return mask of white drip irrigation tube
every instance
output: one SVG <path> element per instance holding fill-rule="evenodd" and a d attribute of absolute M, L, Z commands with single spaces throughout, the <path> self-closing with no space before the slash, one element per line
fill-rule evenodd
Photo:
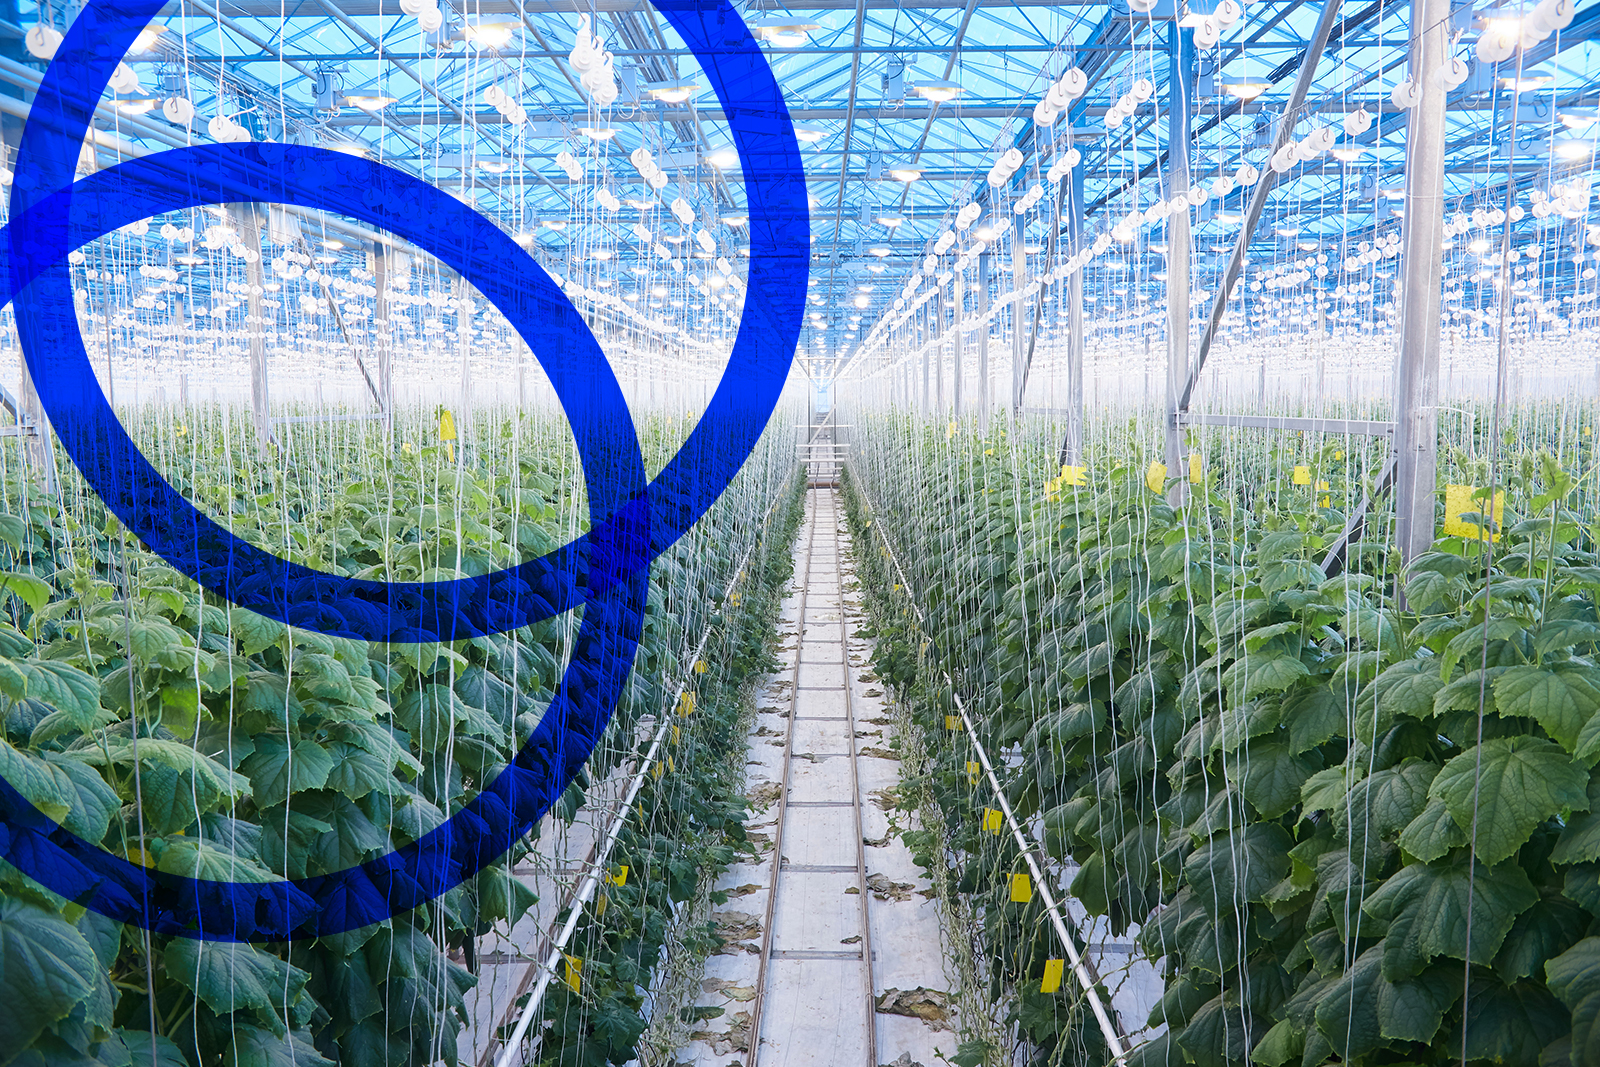
<path fill-rule="evenodd" d="M 1035 858 L 1035 847 L 1028 839 L 1015 816 L 950 674 L 941 667 L 956 707 L 998 805 L 1042 898 L 1049 917 L 1070 964 L 1075 978 L 1085 996 L 1118 1067 L 1126 1067 L 1127 1050 L 1122 1035 L 1096 989 L 1096 981 L 1070 935 L 1067 921 Z M 908 601 L 920 625 L 926 634 L 926 619 L 920 607 L 910 595 L 911 585 L 880 523 L 876 529 L 885 551 L 900 579 Z"/>
<path fill-rule="evenodd" d="M 656 761 L 665 737 L 672 723 L 672 712 L 686 691 L 687 677 L 663 711 L 663 720 L 646 754 L 633 777 L 623 803 L 612 821 L 602 846 L 595 855 L 579 888 L 570 899 L 568 915 L 544 963 L 534 962 L 540 969 L 539 978 L 509 1038 L 503 1043 L 500 1055 L 496 1058 L 495 1067 L 510 1067 L 514 1056 L 524 1040 L 582 914 L 583 907 L 591 900 L 607 864 L 607 860 L 649 772 Z M 745 555 L 723 593 L 723 603 L 742 580 L 760 541 L 758 540 Z M 701 657 L 713 629 L 709 622 L 689 661 L 691 667 Z M 768 529 L 777 507 L 787 499 L 788 490 L 786 485 L 762 522 L 763 533 Z"/>

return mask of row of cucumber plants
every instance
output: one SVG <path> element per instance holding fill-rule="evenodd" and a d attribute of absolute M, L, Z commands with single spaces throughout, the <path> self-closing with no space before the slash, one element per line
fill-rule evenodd
<path fill-rule="evenodd" d="M 235 881 L 300 877 L 348 867 L 421 837 L 474 795 L 534 729 L 573 648 L 571 615 L 506 634 L 460 642 L 376 645 L 289 628 L 217 601 L 133 541 L 70 471 L 53 494 L 26 477 L 19 453 L 8 450 L 2 461 L 7 514 L 0 515 L 0 694 L 0 776 L 64 827 L 116 854 L 173 874 Z M 122 927 L 0 866 L 0 1065 L 157 1063 L 159 1067 L 454 1064 L 474 975 L 450 959 L 496 924 L 513 924 L 536 898 L 509 870 L 534 847 L 531 834 L 494 865 L 428 905 L 365 929 L 293 944 L 210 944 Z M 435 412 L 415 411 L 388 435 L 367 423 L 285 430 L 279 450 L 261 454 L 225 409 L 150 411 L 127 419 L 172 481 L 242 537 L 324 570 L 392 580 L 427 580 L 502 567 L 553 548 L 585 528 L 582 473 L 560 420 L 481 412 L 457 441 L 439 441 Z M 774 434 L 703 522 L 654 564 L 643 638 L 625 696 L 586 770 L 551 814 L 570 821 L 584 801 L 584 785 L 630 759 L 639 718 L 664 712 L 664 679 L 723 607 L 705 592 L 725 587 L 793 464 Z M 680 433 L 663 417 L 640 426 L 647 455 L 667 455 Z"/>
<path fill-rule="evenodd" d="M 1136 1067 L 1187 1062 L 1203 1067 L 1472 1062 L 1584 1067 L 1599 1060 L 1600 956 L 1600 650 L 1600 538 L 1574 473 L 1549 451 L 1507 452 L 1497 472 L 1504 494 L 1498 541 L 1447 535 L 1403 570 L 1379 516 L 1331 579 L 1318 565 L 1347 519 L 1316 486 L 1251 497 L 1279 461 L 1263 448 L 1233 486 L 1203 478 L 1180 509 L 1147 484 L 1149 451 L 1109 434 L 1092 449 L 1084 486 L 1060 475 L 1051 438 L 1024 428 L 981 435 L 857 415 L 856 482 L 906 565 L 929 632 L 909 633 L 904 616 L 880 618 L 879 669 L 907 700 L 942 760 L 930 774 L 958 854 L 923 859 L 964 864 L 962 886 L 987 897 L 995 997 L 1007 996 L 1018 1045 L 1037 1063 L 1106 1062 L 1107 1051 L 1069 991 L 1043 999 L 1044 960 L 1058 955 L 1036 915 L 1003 897 L 1008 842 L 983 834 L 961 740 L 945 730 L 947 669 L 976 715 L 986 748 L 1002 756 L 1008 799 L 1070 876 L 1070 893 L 1161 963 L 1165 994 L 1146 1021 L 1158 1034 L 1129 1058 Z M 1592 451 L 1589 441 L 1564 442 L 1569 459 Z M 1483 463 L 1455 477 L 1486 479 Z"/>
<path fill-rule="evenodd" d="M 774 653 L 779 609 L 793 570 L 792 544 L 805 510 L 805 481 L 796 474 L 745 568 L 746 578 L 709 621 L 706 642 L 677 707 L 668 749 L 648 778 L 620 832 L 611 860 L 611 877 L 583 911 L 568 951 L 566 982 L 554 986 L 543 1004 L 544 1029 L 537 1062 L 574 1067 L 671 1062 L 684 1028 L 656 1015 L 699 991 L 672 990 L 663 979 L 669 970 L 699 979 L 704 957 L 724 943 L 707 915 L 689 906 L 702 897 L 715 906 L 727 903 L 727 895 L 709 888 L 742 854 L 759 855 L 745 834 L 747 737 L 755 684 L 779 667 Z M 648 1027 L 656 1041 L 642 1043 Z"/>

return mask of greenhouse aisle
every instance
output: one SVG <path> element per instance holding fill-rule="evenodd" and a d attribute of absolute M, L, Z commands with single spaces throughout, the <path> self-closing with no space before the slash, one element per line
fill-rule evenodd
<path fill-rule="evenodd" d="M 855 594 L 848 533 L 836 489 L 812 488 L 796 548 L 796 588 L 783 607 L 781 669 L 758 695 L 760 709 L 750 739 L 748 794 L 752 802 L 751 835 L 765 853 L 760 861 L 736 865 L 717 885 L 730 899 L 713 917 L 728 944 L 708 961 L 698 1005 L 724 1013 L 708 1021 L 677 1057 L 683 1062 L 795 1067 L 934 1063 L 956 1051 L 954 1007 L 936 899 L 897 832 L 911 827 L 892 807 L 900 767 L 889 742 L 891 719 L 857 630 L 862 610 Z"/>

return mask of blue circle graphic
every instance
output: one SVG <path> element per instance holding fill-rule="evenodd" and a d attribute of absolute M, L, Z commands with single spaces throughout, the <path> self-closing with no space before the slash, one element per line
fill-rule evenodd
<path fill-rule="evenodd" d="M 539 727 L 495 780 L 443 825 L 412 844 L 344 872 L 271 883 L 234 883 L 172 876 L 120 859 L 62 829 L 0 779 L 0 856 L 59 894 L 111 917 L 162 933 L 217 940 L 293 940 L 363 927 L 438 897 L 500 856 L 546 812 L 589 756 L 621 695 L 640 635 L 650 561 L 676 541 L 714 502 L 755 446 L 789 373 L 805 299 L 809 237 L 804 173 L 782 93 L 740 18 L 725 1 L 655 5 L 700 59 L 725 110 L 744 171 L 750 231 L 749 295 L 727 370 L 690 438 L 652 482 L 646 480 L 633 423 L 602 351 L 553 281 L 491 222 L 428 184 L 375 163 L 317 149 L 268 144 L 201 146 L 154 154 L 73 182 L 79 150 L 110 73 L 163 0 L 92 1 L 75 20 L 40 87 L 16 157 L 10 224 L 0 250 L 24 355 L 61 445 L 109 508 L 153 552 L 230 602 L 303 629 L 380 641 L 445 641 L 503 632 L 582 606 L 585 611 L 570 663 Z M 162 478 L 127 437 L 96 382 L 78 331 L 67 254 L 126 222 L 188 206 L 243 201 L 276 202 L 334 211 L 403 236 L 470 279 L 526 339 L 557 390 L 576 439 L 591 498 L 590 532 L 546 556 L 492 574 L 436 583 L 374 583 L 305 568 L 242 541 L 198 511 Z"/>

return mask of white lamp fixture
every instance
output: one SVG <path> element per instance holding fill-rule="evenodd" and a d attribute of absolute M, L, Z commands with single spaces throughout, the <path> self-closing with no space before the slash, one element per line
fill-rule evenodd
<path fill-rule="evenodd" d="M 518 21 L 478 19 L 465 25 L 462 32 L 466 38 L 476 44 L 480 50 L 497 51 L 504 48 L 512 42 L 520 25 Z"/>
<path fill-rule="evenodd" d="M 689 82 L 668 81 L 651 85 L 646 88 L 646 94 L 652 98 L 661 102 L 677 104 L 686 102 L 697 92 L 700 87 L 697 83 Z"/>
<path fill-rule="evenodd" d="M 371 95 L 345 95 L 342 99 L 342 103 L 352 106 L 367 112 L 375 112 L 397 102 L 397 98 L 378 94 Z"/>
<path fill-rule="evenodd" d="M 1242 76 L 1230 76 L 1222 78 L 1222 86 L 1227 93 L 1241 100 L 1248 101 L 1256 99 L 1271 87 L 1271 83 L 1260 77 Z"/>
<path fill-rule="evenodd" d="M 936 79 L 912 83 L 912 92 L 923 99 L 939 104 L 947 103 L 955 99 L 965 90 L 963 86 L 953 81 Z"/>
<path fill-rule="evenodd" d="M 809 33 L 820 28 L 820 24 L 794 16 L 783 16 L 779 15 L 761 19 L 749 24 L 752 32 L 757 38 L 777 47 L 798 47 L 808 43 Z"/>
<path fill-rule="evenodd" d="M 796 139 L 801 142 L 810 144 L 819 142 L 827 136 L 826 131 L 814 128 L 795 126 L 794 131 Z"/>
<path fill-rule="evenodd" d="M 739 160 L 737 152 L 730 148 L 724 148 L 713 152 L 705 157 L 705 161 L 710 165 L 720 170 L 739 166 Z"/>
<path fill-rule="evenodd" d="M 607 127 L 586 127 L 578 127 L 577 132 L 594 141 L 607 141 L 615 137 L 617 132 L 615 128 Z"/>
<path fill-rule="evenodd" d="M 160 24 L 152 24 L 139 31 L 129 49 L 129 53 L 146 53 L 155 49 L 163 34 L 167 31 L 167 26 Z"/>
<path fill-rule="evenodd" d="M 908 184 L 920 180 L 923 173 L 921 169 L 910 167 L 898 167 L 889 169 L 888 173 L 891 178 Z"/>

